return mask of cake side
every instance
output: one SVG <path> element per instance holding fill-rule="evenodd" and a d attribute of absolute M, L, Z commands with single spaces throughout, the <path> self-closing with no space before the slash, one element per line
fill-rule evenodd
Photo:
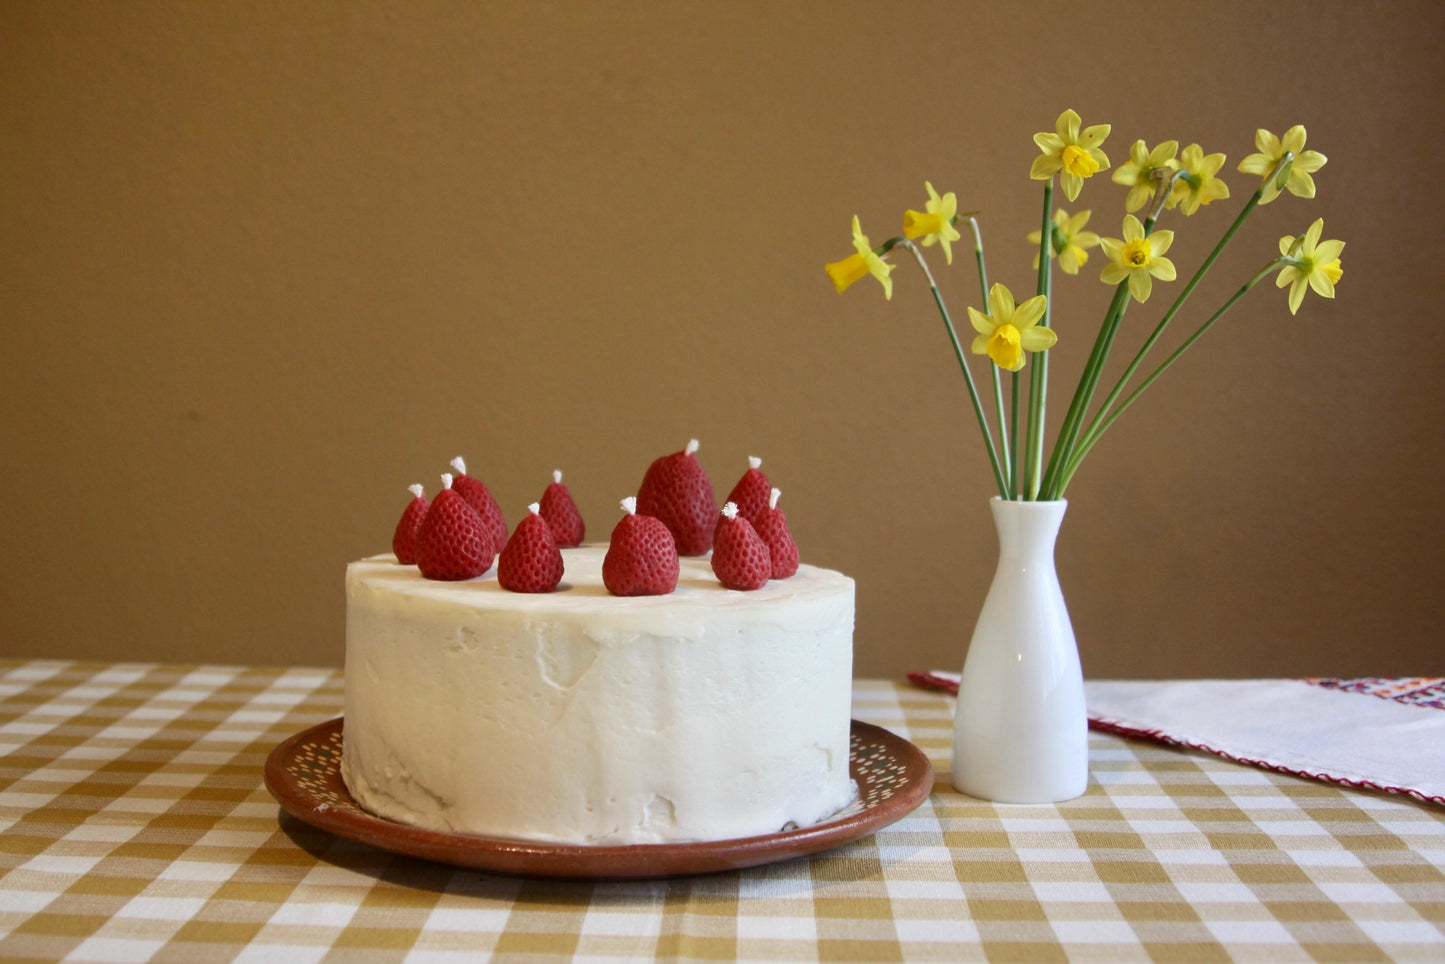
<path fill-rule="evenodd" d="M 840 573 L 803 565 L 793 577 L 745 594 L 721 588 L 704 559 L 684 559 L 677 591 L 661 597 L 612 597 L 600 584 L 604 546 L 565 550 L 566 574 L 557 592 L 534 596 L 505 592 L 491 576 L 460 583 L 432 583 L 385 555 L 349 566 L 344 777 L 358 803 L 384 817 L 434 829 L 496 837 L 574 844 L 620 844 L 737 838 L 815 823 L 849 803 L 854 793 L 848 774 L 854 584 Z"/>

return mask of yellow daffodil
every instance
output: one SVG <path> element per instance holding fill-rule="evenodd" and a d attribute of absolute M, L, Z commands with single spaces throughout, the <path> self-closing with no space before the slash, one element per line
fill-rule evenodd
<path fill-rule="evenodd" d="M 890 275 L 894 266 L 884 262 L 873 250 L 867 237 L 862 234 L 859 220 L 856 214 L 851 221 L 855 253 L 840 261 L 826 265 L 825 269 L 840 294 L 856 281 L 870 274 L 874 276 L 884 288 L 885 298 L 891 300 L 892 283 Z"/>
<path fill-rule="evenodd" d="M 1323 226 L 1323 219 L 1317 219 L 1302 236 L 1287 236 L 1280 239 L 1280 250 L 1287 263 L 1275 280 L 1278 287 L 1290 286 L 1289 307 L 1292 314 L 1297 313 L 1307 288 L 1326 298 L 1334 298 L 1334 287 L 1343 275 L 1340 257 L 1345 243 L 1338 240 L 1319 241 Z"/>
<path fill-rule="evenodd" d="M 974 354 L 986 354 L 1001 368 L 1011 371 L 1019 371 L 1025 364 L 1025 352 L 1039 352 L 1051 347 L 1057 342 L 1057 335 L 1053 330 L 1038 325 L 1045 312 L 1047 298 L 1042 294 L 1029 299 L 1020 305 L 1016 305 L 1012 294 L 1006 286 L 995 283 L 990 290 L 988 298 L 989 314 L 984 314 L 970 306 L 968 310 L 971 322 L 977 334 L 970 348 Z"/>
<path fill-rule="evenodd" d="M 1110 163 L 1100 146 L 1110 133 L 1110 125 L 1095 125 L 1082 129 L 1079 114 L 1068 108 L 1056 118 L 1056 132 L 1042 132 L 1034 135 L 1034 141 L 1042 153 L 1033 162 L 1029 177 L 1038 180 L 1046 180 L 1059 172 L 1066 197 L 1071 201 L 1076 199 L 1081 189 L 1083 180 L 1108 167 Z"/>
<path fill-rule="evenodd" d="M 1130 160 L 1112 173 L 1112 181 L 1130 187 L 1126 202 L 1126 211 L 1133 212 L 1144 206 L 1164 182 L 1156 172 L 1168 172 L 1163 176 L 1166 180 L 1180 166 L 1175 158 L 1178 148 L 1178 142 L 1173 140 L 1163 142 L 1150 150 L 1142 139 L 1136 141 L 1130 148 Z"/>
<path fill-rule="evenodd" d="M 1169 207 L 1180 207 L 1185 215 L 1192 215 L 1201 206 L 1230 196 L 1228 186 L 1215 176 L 1227 158 L 1223 153 L 1205 155 L 1199 144 L 1191 144 L 1182 151 L 1178 162 L 1182 172 L 1176 180 L 1168 202 Z"/>
<path fill-rule="evenodd" d="M 1237 167 L 1240 172 L 1267 178 L 1260 203 L 1268 203 L 1277 197 L 1281 190 L 1270 176 L 1287 152 L 1294 155 L 1285 188 L 1292 194 L 1308 199 L 1315 196 L 1315 186 L 1311 175 L 1325 165 L 1327 158 L 1315 150 L 1305 151 L 1306 131 L 1302 125 L 1296 125 L 1288 130 L 1281 139 L 1265 129 L 1257 129 L 1255 142 L 1258 153 L 1246 156 Z"/>
<path fill-rule="evenodd" d="M 1102 250 L 1112 261 L 1101 272 L 1101 280 L 1114 286 L 1127 279 L 1130 295 L 1141 303 L 1147 301 L 1152 289 L 1152 278 L 1170 282 L 1177 276 L 1173 262 L 1163 256 L 1172 244 L 1173 232 L 1168 230 L 1156 231 L 1146 237 L 1141 222 L 1132 214 L 1127 214 L 1123 223 L 1123 239 L 1105 238 L 1101 241 Z"/>
<path fill-rule="evenodd" d="M 1082 211 L 1071 217 L 1062 209 L 1056 209 L 1053 214 L 1053 225 L 1050 250 L 1051 257 L 1057 257 L 1060 267 L 1066 274 L 1076 275 L 1089 258 L 1086 249 L 1099 246 L 1101 239 L 1096 233 L 1084 230 L 1091 214 L 1089 210 Z M 1040 243 L 1041 231 L 1034 231 L 1027 234 L 1027 239 L 1037 247 Z M 1036 253 L 1033 266 L 1036 270 L 1039 266 L 1039 259 Z"/>
<path fill-rule="evenodd" d="M 951 264 L 951 242 L 959 240 L 960 234 L 952 224 L 957 212 L 956 194 L 949 192 L 940 197 L 929 182 L 925 182 L 925 187 L 930 199 L 926 203 L 926 212 L 922 213 L 909 209 L 904 214 L 904 236 L 911 240 L 922 238 L 922 244 L 927 247 L 937 241 L 942 245 L 947 263 Z"/>

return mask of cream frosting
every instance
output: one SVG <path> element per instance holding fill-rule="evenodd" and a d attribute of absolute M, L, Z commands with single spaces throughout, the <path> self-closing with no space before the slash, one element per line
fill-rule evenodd
<path fill-rule="evenodd" d="M 563 550 L 565 573 L 558 591 L 548 594 L 512 594 L 496 584 L 495 569 L 479 579 L 455 583 L 430 581 L 385 554 L 349 565 L 343 778 L 362 807 L 389 819 L 438 830 L 509 839 L 599 845 L 731 839 L 816 823 L 850 803 L 855 791 L 848 774 L 854 581 L 839 573 L 803 564 L 795 575 L 747 593 L 721 587 L 706 559 L 684 558 L 677 590 L 667 596 L 615 597 L 606 592 L 600 574 L 605 545 Z"/>

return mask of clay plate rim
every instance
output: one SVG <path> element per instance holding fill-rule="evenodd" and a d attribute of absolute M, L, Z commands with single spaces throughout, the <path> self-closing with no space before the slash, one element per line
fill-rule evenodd
<path fill-rule="evenodd" d="M 812 854 L 851 842 L 896 821 L 917 808 L 930 794 L 935 779 L 931 763 L 918 747 L 882 727 L 851 720 L 850 774 L 860 787 L 860 799 L 829 820 L 807 828 L 745 838 L 692 843 L 601 846 L 554 845 L 447 833 L 404 825 L 363 811 L 350 795 L 339 773 L 343 718 L 336 718 L 293 735 L 271 751 L 264 768 L 265 785 L 284 810 L 303 822 L 337 836 L 398 854 L 505 875 L 576 879 L 642 879 L 701 874 L 741 869 Z"/>

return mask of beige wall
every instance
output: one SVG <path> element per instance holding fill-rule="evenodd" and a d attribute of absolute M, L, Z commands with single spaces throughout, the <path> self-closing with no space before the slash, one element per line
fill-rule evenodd
<path fill-rule="evenodd" d="M 1117 164 L 1133 139 L 1177 138 L 1227 153 L 1233 200 L 1168 223 L 1182 274 L 1191 271 L 1254 185 L 1233 170 L 1258 128 L 1307 124 L 1311 146 L 1331 156 L 1314 203 L 1287 198 L 1258 212 L 1180 323 L 1196 320 L 1316 217 L 1348 245 L 1339 297 L 1288 315 L 1283 294 L 1267 281 L 1112 433 L 1077 478 L 1058 557 L 1087 672 L 1096 676 L 1445 674 L 1440 642 L 1442 330 L 1437 236 L 1443 25 L 1435 3 L 1069 5 L 982 3 L 7 3 L 0 7 L 0 495 L 5 510 L 0 656 L 330 664 L 342 661 L 344 563 L 385 548 L 412 481 L 434 486 L 449 457 L 463 452 L 514 521 L 562 466 L 596 537 L 604 538 L 649 461 L 695 437 L 721 496 L 755 453 L 780 487 L 805 558 L 858 577 L 857 671 L 874 676 L 959 664 L 994 562 L 989 478 L 958 372 L 918 275 L 901 265 L 891 304 L 870 281 L 839 297 L 821 267 L 848 252 L 851 215 L 881 241 L 929 180 L 981 212 L 993 278 L 1025 290 L 1040 192 L 1026 177 L 1036 133 L 1068 105 L 1114 129 L 1106 148 Z M 1055 421 L 1107 297 L 1095 257 L 1081 278 L 1056 281 Z M 934 267 L 959 319 L 978 297 L 968 255 Z M 1117 235 L 1123 191 L 1100 177 L 1082 196 L 1101 232 Z M 1179 282 L 1127 316 L 1127 345 L 1157 319 Z"/>

